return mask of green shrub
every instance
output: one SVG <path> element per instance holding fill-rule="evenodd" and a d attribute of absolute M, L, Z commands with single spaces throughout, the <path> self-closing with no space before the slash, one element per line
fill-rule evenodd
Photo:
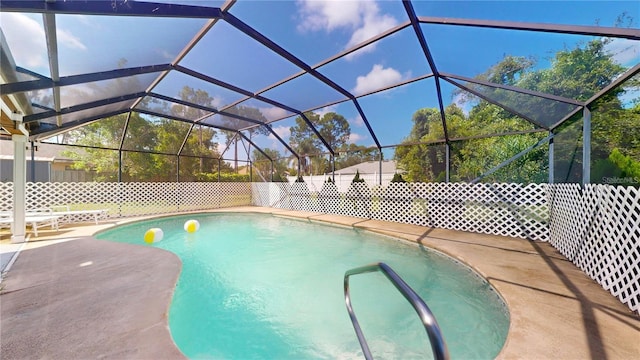
<path fill-rule="evenodd" d="M 286 178 L 283 178 L 280 174 L 276 173 L 274 173 L 272 182 L 287 182 Z"/>
<path fill-rule="evenodd" d="M 364 183 L 365 181 L 364 179 L 360 178 L 359 170 L 358 169 L 352 181 L 352 183 L 357 183 L 361 182 Z"/>
<path fill-rule="evenodd" d="M 232 173 L 221 172 L 219 182 L 249 182 L 250 180 L 249 175 L 244 175 Z M 197 176 L 197 182 L 218 182 L 218 173 L 199 173 Z"/>
<path fill-rule="evenodd" d="M 400 173 L 395 173 L 394 176 L 391 181 L 392 183 L 397 182 L 402 183 L 406 183 L 406 179 L 405 181 Z"/>

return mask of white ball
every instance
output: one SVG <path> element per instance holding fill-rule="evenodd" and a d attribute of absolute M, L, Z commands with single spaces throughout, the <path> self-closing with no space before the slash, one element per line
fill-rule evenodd
<path fill-rule="evenodd" d="M 158 228 L 151 228 L 145 232 L 144 239 L 145 242 L 150 244 L 153 243 L 161 241 L 164 235 L 162 229 Z"/>
<path fill-rule="evenodd" d="M 200 225 L 198 221 L 193 219 L 185 222 L 184 226 L 184 230 L 188 232 L 189 233 L 193 233 L 199 230 Z"/>

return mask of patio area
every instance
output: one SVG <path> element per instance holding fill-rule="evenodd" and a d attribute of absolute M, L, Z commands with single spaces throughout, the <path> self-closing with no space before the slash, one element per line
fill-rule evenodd
<path fill-rule="evenodd" d="M 2 358 L 95 358 L 182 358 L 168 333 L 167 312 L 173 289 L 181 268 L 179 258 L 163 250 L 93 240 L 91 234 L 114 225 L 119 221 L 108 221 L 100 224 L 63 228 L 64 234 L 43 230 L 39 239 L 27 243 L 2 284 Z M 267 213 L 309 221 L 325 222 L 363 229 L 412 241 L 447 254 L 469 265 L 489 281 L 504 298 L 510 310 L 511 323 L 506 343 L 498 359 L 549 359 L 635 359 L 640 352 L 637 335 L 640 330 L 640 318 L 577 268 L 548 243 L 500 236 L 439 229 L 375 220 L 264 207 L 247 206 L 215 210 L 220 211 Z M 2 239 L 3 249 L 8 240 Z"/>

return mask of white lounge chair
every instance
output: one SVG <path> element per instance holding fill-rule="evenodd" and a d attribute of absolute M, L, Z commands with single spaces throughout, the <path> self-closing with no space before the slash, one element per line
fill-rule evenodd
<path fill-rule="evenodd" d="M 59 216 L 63 219 L 67 218 L 67 222 L 71 216 L 78 215 L 93 215 L 94 220 L 96 225 L 98 223 L 99 217 L 107 213 L 108 209 L 86 210 L 70 210 L 69 205 L 60 205 L 58 206 L 52 206 L 48 208 L 29 210 L 29 212 L 44 212 L 53 215 Z"/>
<path fill-rule="evenodd" d="M 43 213 L 42 215 L 38 214 L 25 214 L 25 223 L 31 225 L 33 231 L 35 236 L 38 237 L 38 226 L 42 224 L 51 225 L 51 228 L 57 231 L 59 230 L 58 223 L 58 219 L 61 216 L 57 215 L 45 214 Z M 13 216 L 7 216 L 3 213 L 0 219 L 0 225 L 11 225 L 14 221 Z"/>

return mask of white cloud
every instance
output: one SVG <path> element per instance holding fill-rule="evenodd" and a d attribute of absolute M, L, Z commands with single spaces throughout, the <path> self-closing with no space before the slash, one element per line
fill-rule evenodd
<path fill-rule="evenodd" d="M 363 118 L 358 114 L 355 118 L 349 122 L 352 123 L 359 127 L 365 126 Z"/>
<path fill-rule="evenodd" d="M 272 127 L 273 131 L 282 139 L 286 141 L 286 140 L 290 135 L 290 128 L 285 126 L 278 126 L 276 127 Z M 275 138 L 271 133 L 269 136 L 270 139 L 275 139 Z"/>
<path fill-rule="evenodd" d="M 211 104 L 214 108 L 218 109 L 225 105 L 225 100 L 222 95 L 214 94 L 212 95 L 213 99 Z"/>
<path fill-rule="evenodd" d="M 392 16 L 377 14 L 377 8 L 375 13 L 371 12 L 365 14 L 365 20 L 362 25 L 362 26 L 355 30 L 345 48 L 349 48 L 369 39 L 397 25 L 397 21 Z M 362 49 L 357 52 L 359 54 L 372 51 L 375 49 L 375 43 Z M 356 53 L 348 55 L 352 56 Z"/>
<path fill-rule="evenodd" d="M 330 105 L 332 106 L 327 106 L 313 111 L 321 117 L 328 113 L 332 112 L 336 112 L 337 108 L 337 106 L 335 105 Z"/>
<path fill-rule="evenodd" d="M 623 39 L 617 38 L 612 40 L 612 41 L 605 45 L 605 50 L 612 55 L 614 61 L 622 65 L 627 65 L 632 66 L 639 62 L 640 54 L 640 41 L 636 41 L 628 39 Z"/>
<path fill-rule="evenodd" d="M 174 54 L 170 53 L 165 49 L 159 49 L 158 52 L 162 58 L 168 61 L 173 61 L 176 57 Z"/>
<path fill-rule="evenodd" d="M 330 32 L 336 30 L 345 30 L 351 32 L 351 36 L 344 48 L 347 49 L 383 32 L 397 25 L 398 21 L 392 16 L 380 13 L 380 9 L 375 1 L 313 0 L 301 0 L 297 2 L 300 18 L 299 31 L 323 31 Z M 375 50 L 375 44 L 372 44 L 349 55 L 346 59 L 351 59 L 357 54 L 361 54 Z"/>
<path fill-rule="evenodd" d="M 100 30 L 104 29 L 104 26 L 102 26 L 102 22 L 98 21 L 95 21 L 95 18 L 91 16 L 85 15 L 74 15 L 72 20 L 75 20 L 79 22 L 83 27 L 91 27 L 91 28 Z"/>
<path fill-rule="evenodd" d="M 48 65 L 46 54 L 46 46 L 44 30 L 40 24 L 35 20 L 25 15 L 16 13 L 1 13 L 0 20 L 2 24 L 2 30 L 5 34 L 11 51 L 17 65 L 33 68 L 43 67 Z M 34 49 L 42 49 L 42 51 L 34 51 Z"/>
<path fill-rule="evenodd" d="M 361 135 L 357 133 L 351 133 L 348 140 L 349 143 L 355 143 L 359 141 L 363 140 L 367 138 L 367 136 Z"/>
<path fill-rule="evenodd" d="M 408 78 L 408 75 L 403 76 L 400 72 L 392 68 L 385 68 L 379 64 L 375 64 L 370 72 L 366 75 L 357 77 L 356 82 L 356 86 L 350 91 L 357 96 L 373 91 L 381 89 L 388 86 L 396 84 Z"/>
<path fill-rule="evenodd" d="M 469 115 L 469 113 L 474 104 L 466 99 L 465 100 L 465 95 L 461 93 L 458 93 L 453 97 L 452 102 L 455 104 L 461 109 L 465 115 Z"/>
<path fill-rule="evenodd" d="M 277 107 L 266 107 L 262 108 L 259 108 L 259 111 L 269 120 L 275 120 L 283 118 L 287 116 L 288 112 L 284 109 Z"/>
<path fill-rule="evenodd" d="M 223 142 L 218 142 L 217 145 L 217 150 L 219 154 L 223 154 L 222 153 L 227 147 L 225 143 Z"/>
<path fill-rule="evenodd" d="M 357 27 L 361 22 L 361 3 L 358 1 L 324 0 L 326 1 L 316 0 L 301 0 L 297 2 L 299 12 L 302 17 L 298 29 L 302 31 L 308 30 L 315 31 L 322 30 L 331 31 L 343 27 Z"/>
<path fill-rule="evenodd" d="M 87 47 L 75 36 L 69 32 L 63 29 L 57 28 L 57 34 L 58 44 L 74 49 L 87 50 Z"/>
<path fill-rule="evenodd" d="M 17 13 L 2 13 L 0 16 L 0 21 L 11 50 L 13 56 L 17 64 L 36 71 L 43 71 L 42 67 L 48 67 L 46 39 L 45 33 L 41 23 L 29 16 Z M 59 46 L 83 50 L 87 49 L 85 45 L 75 36 L 66 30 L 58 28 L 56 33 Z"/>

